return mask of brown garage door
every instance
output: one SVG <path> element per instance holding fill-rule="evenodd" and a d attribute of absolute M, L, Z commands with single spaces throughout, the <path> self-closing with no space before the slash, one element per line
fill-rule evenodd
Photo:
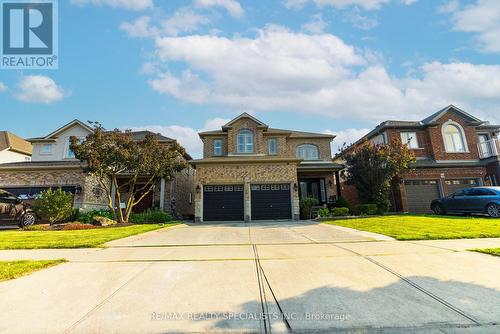
<path fill-rule="evenodd" d="M 433 200 L 441 197 L 440 194 L 438 182 L 437 180 L 406 180 L 405 185 L 408 202 L 408 208 L 409 212 L 414 213 L 431 213 L 430 205 Z"/>
<path fill-rule="evenodd" d="M 479 184 L 478 179 L 451 179 L 445 181 L 448 191 L 448 195 L 450 195 L 462 189 L 467 188 L 475 187 L 479 186 Z"/>

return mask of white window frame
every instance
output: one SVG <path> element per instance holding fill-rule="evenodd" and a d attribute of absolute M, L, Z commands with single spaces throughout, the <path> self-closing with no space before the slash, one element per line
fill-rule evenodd
<path fill-rule="evenodd" d="M 237 152 L 240 153 L 254 153 L 254 134 L 251 130 L 247 129 L 243 129 L 238 132 L 237 137 Z"/>
<path fill-rule="evenodd" d="M 414 132 L 405 131 L 400 133 L 401 140 L 403 145 L 407 145 L 409 149 L 416 149 L 420 148 L 418 140 L 417 134 L 418 133 Z"/>
<path fill-rule="evenodd" d="M 271 155 L 277 155 L 277 138 L 269 138 L 268 141 L 268 154 Z"/>
<path fill-rule="evenodd" d="M 448 153 L 469 153 L 469 151 L 467 141 L 463 127 L 460 124 L 450 120 L 449 121 L 443 124 L 441 129 L 442 133 L 443 142 L 445 147 L 445 152 Z M 449 126 L 453 126 L 457 129 L 460 136 L 461 143 L 463 147 L 463 150 L 457 150 L 455 139 L 457 138 L 452 138 L 452 141 L 453 147 L 450 147 L 447 141 L 447 137 L 446 128 Z"/>
<path fill-rule="evenodd" d="M 49 144 L 41 144 L 40 150 L 40 154 L 43 155 L 51 155 L 52 153 L 53 144 L 51 143 L 47 143 Z M 43 149 L 45 148 L 49 148 L 47 150 Z"/>
<path fill-rule="evenodd" d="M 214 150 L 213 152 L 214 156 L 221 156 L 222 154 L 222 139 L 214 139 Z"/>
<path fill-rule="evenodd" d="M 320 154 L 318 146 L 313 144 L 302 144 L 297 146 L 296 151 L 296 156 L 298 159 L 302 159 L 306 161 L 315 161 L 320 160 Z M 315 154 L 311 154 L 312 150 L 307 150 L 310 149 L 314 147 L 314 150 Z"/>

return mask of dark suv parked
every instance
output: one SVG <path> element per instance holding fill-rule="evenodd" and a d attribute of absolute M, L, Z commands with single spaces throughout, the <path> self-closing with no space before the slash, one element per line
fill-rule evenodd
<path fill-rule="evenodd" d="M 460 190 L 449 196 L 444 198 L 434 200 L 431 204 L 431 208 L 436 214 L 459 213 L 485 213 L 492 217 L 496 218 L 500 218 L 500 187 L 477 187 L 475 188 L 468 188 Z"/>
<path fill-rule="evenodd" d="M 13 223 L 18 225 L 21 227 L 32 225 L 37 222 L 37 218 L 33 210 L 30 205 L 22 201 L 12 194 L 4 190 L 0 190 L 0 224 L 4 225 L 13 224 Z"/>

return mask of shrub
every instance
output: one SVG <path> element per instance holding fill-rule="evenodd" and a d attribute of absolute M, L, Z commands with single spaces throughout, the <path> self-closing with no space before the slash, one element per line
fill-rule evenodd
<path fill-rule="evenodd" d="M 97 228 L 97 227 L 91 224 L 87 224 L 76 222 L 70 222 L 72 223 L 68 223 L 63 226 L 62 230 L 85 230 Z"/>
<path fill-rule="evenodd" d="M 107 210 L 90 210 L 92 211 L 81 212 L 77 212 L 76 215 L 75 220 L 85 224 L 91 224 L 95 221 L 95 217 L 102 217 L 110 219 L 113 219 L 113 215 L 111 211 Z"/>
<path fill-rule="evenodd" d="M 360 204 L 356 206 L 356 214 L 359 215 L 376 215 L 378 212 L 378 208 L 376 204 Z"/>
<path fill-rule="evenodd" d="M 300 208 L 301 218 L 304 219 L 310 219 L 311 217 L 312 206 L 317 206 L 319 203 L 317 199 L 313 198 L 306 198 L 300 200 Z"/>
<path fill-rule="evenodd" d="M 44 191 L 35 199 L 34 208 L 37 215 L 43 219 L 48 220 L 52 224 L 66 220 L 71 217 L 73 210 L 73 194 L 66 192 L 59 188 L 55 191 L 50 188 L 48 190 Z"/>
<path fill-rule="evenodd" d="M 31 225 L 21 228 L 25 231 L 44 231 L 48 230 L 48 226 L 46 225 Z"/>
<path fill-rule="evenodd" d="M 345 207 L 337 207 L 333 209 L 332 210 L 331 212 L 333 216 L 348 216 L 350 211 L 349 208 Z"/>
<path fill-rule="evenodd" d="M 166 223 L 172 221 L 172 217 L 169 213 L 156 209 L 149 209 L 143 213 L 137 214 L 134 213 L 130 215 L 129 222 L 137 224 L 152 223 L 159 223 L 157 224 Z"/>
<path fill-rule="evenodd" d="M 330 210 L 327 208 L 322 208 L 318 210 L 318 213 L 319 217 L 328 217 L 330 214 Z"/>
<path fill-rule="evenodd" d="M 348 202 L 345 198 L 341 196 L 341 197 L 338 198 L 335 203 L 335 207 L 340 208 L 349 208 L 350 206 Z"/>

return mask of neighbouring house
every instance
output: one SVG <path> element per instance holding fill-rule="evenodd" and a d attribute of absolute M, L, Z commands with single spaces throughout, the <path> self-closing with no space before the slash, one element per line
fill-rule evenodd
<path fill-rule="evenodd" d="M 400 141 L 408 146 L 416 156 L 416 163 L 413 169 L 407 171 L 393 181 L 392 194 L 392 200 L 393 210 L 401 212 L 424 213 L 430 212 L 431 200 L 449 195 L 463 188 L 484 185 L 500 185 L 500 168 L 499 159 L 500 145 L 497 137 L 500 132 L 500 125 L 492 125 L 452 105 L 451 105 L 420 121 L 385 121 L 346 150 L 351 150 L 367 140 L 375 144 L 385 144 L 395 139 Z M 343 194 L 352 201 L 357 197 L 352 186 L 343 185 Z"/>
<path fill-rule="evenodd" d="M 204 148 L 203 159 L 191 161 L 192 165 L 196 167 L 197 184 L 195 198 L 195 221 L 245 221 L 256 220 L 299 219 L 299 198 L 315 197 L 321 205 L 334 201 L 339 192 L 337 188 L 341 166 L 332 162 L 331 145 L 334 136 L 323 134 L 286 130 L 272 128 L 247 113 L 243 113 L 223 126 L 220 130 L 200 133 Z"/>
<path fill-rule="evenodd" d="M 0 131 L 0 164 L 6 163 L 30 161 L 32 154 L 32 147 L 31 143 L 16 135 L 10 132 L 6 131 Z"/>
<path fill-rule="evenodd" d="M 74 194 L 74 207 L 86 210 L 107 208 L 107 197 L 105 191 L 94 177 L 83 172 L 82 168 L 84 164 L 76 159 L 70 148 L 70 137 L 74 136 L 84 140 L 93 130 L 90 126 L 78 120 L 74 120 L 45 136 L 27 140 L 33 145 L 33 155 L 31 161 L 0 164 L 0 188 L 26 199 L 31 199 L 44 190 L 57 187 Z M 140 212 L 156 206 L 180 216 L 194 216 L 193 194 L 194 190 L 194 169 L 190 167 L 182 171 L 170 183 L 163 180 L 155 187 L 154 191 L 144 198 L 135 208 L 135 212 Z M 142 140 L 150 131 L 140 131 L 131 133 L 136 140 Z M 176 140 L 155 133 L 158 140 L 166 145 Z M 187 153 L 184 158 L 188 160 L 192 159 Z M 127 175 L 123 175 L 123 182 L 127 180 Z"/>

